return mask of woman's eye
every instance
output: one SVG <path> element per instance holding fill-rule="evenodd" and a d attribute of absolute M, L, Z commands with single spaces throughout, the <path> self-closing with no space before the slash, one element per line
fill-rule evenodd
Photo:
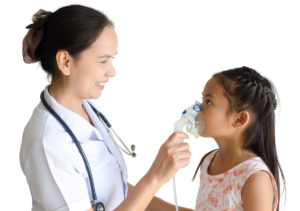
<path fill-rule="evenodd" d="M 105 64 L 107 63 L 107 60 L 103 60 L 105 61 L 100 61 L 100 63 Z"/>

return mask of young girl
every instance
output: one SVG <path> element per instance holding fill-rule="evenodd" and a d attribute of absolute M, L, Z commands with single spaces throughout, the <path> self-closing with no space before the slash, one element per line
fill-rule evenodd
<path fill-rule="evenodd" d="M 197 197 L 195 211 L 219 210 L 234 211 L 244 210 L 249 211 L 272 211 L 279 210 L 280 189 L 279 172 L 280 172 L 284 182 L 284 177 L 278 159 L 275 141 L 275 117 L 274 110 L 276 109 L 277 103 L 272 85 L 269 81 L 254 70 L 247 67 L 243 67 L 221 72 L 214 75 L 207 83 L 203 92 L 203 108 L 204 128 L 200 135 L 204 137 L 211 137 L 215 139 L 219 147 L 219 149 L 210 152 L 205 155 L 200 162 L 195 173 L 194 179 L 200 167 L 200 186 Z"/>

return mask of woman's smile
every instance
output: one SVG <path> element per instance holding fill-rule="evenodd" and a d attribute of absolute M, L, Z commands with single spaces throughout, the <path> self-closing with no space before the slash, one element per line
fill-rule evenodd
<path fill-rule="evenodd" d="M 102 90 L 103 90 L 105 85 L 107 82 L 96 82 L 96 85 Z"/>

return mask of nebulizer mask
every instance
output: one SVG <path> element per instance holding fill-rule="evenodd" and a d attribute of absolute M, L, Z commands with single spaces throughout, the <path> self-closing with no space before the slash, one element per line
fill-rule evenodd
<path fill-rule="evenodd" d="M 202 133 L 204 126 L 203 110 L 204 110 L 201 104 L 197 101 L 194 104 L 183 111 L 181 116 L 179 120 L 175 123 L 174 127 L 174 131 L 177 132 L 183 131 L 184 127 L 188 133 L 192 135 L 196 138 Z M 176 209 L 176 211 L 178 211 L 177 196 L 176 188 L 175 175 L 173 178 L 173 185 L 174 197 Z M 182 143 L 183 139 L 177 141 L 177 144 Z"/>
<path fill-rule="evenodd" d="M 202 132 L 204 124 L 203 115 L 203 108 L 201 104 L 197 101 L 194 104 L 186 109 L 182 112 L 182 115 L 178 121 L 177 120 L 174 126 L 174 131 L 177 132 L 183 131 L 184 127 L 186 127 L 186 131 L 190 134 L 194 136 L 197 139 Z M 182 140 L 177 141 L 177 143 L 183 142 L 182 141 Z M 196 122 L 196 118 L 197 116 L 197 120 Z"/>

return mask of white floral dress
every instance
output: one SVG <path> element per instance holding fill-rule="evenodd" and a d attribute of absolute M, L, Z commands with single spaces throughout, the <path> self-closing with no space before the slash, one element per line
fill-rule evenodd
<path fill-rule="evenodd" d="M 204 160 L 200 167 L 200 186 L 198 192 L 195 209 L 195 211 L 243 211 L 243 204 L 241 196 L 242 189 L 246 181 L 254 172 L 259 171 L 264 171 L 268 173 L 272 181 L 274 195 L 273 206 L 273 211 L 277 210 L 278 202 L 278 196 L 276 182 L 272 174 L 266 165 L 260 157 L 251 158 L 237 165 L 231 169 L 221 174 L 217 175 L 209 175 L 207 172 L 209 166 L 215 155 L 218 150 L 216 150 L 208 155 Z"/>

